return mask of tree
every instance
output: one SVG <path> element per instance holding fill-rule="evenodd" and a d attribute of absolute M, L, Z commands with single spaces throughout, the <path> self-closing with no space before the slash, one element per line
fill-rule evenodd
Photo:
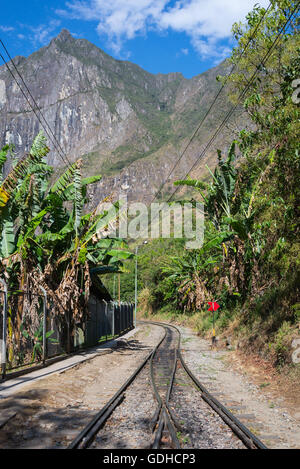
<path fill-rule="evenodd" d="M 102 266 L 102 272 L 118 272 L 124 259 L 129 258 L 132 254 L 121 249 L 125 246 L 123 240 L 106 238 L 106 228 L 115 213 L 110 214 L 106 211 L 99 214 L 96 209 L 90 213 L 83 213 L 84 206 L 87 202 L 87 186 L 101 179 L 101 175 L 88 178 L 81 178 L 81 159 L 68 167 L 62 176 L 51 186 L 50 180 L 53 170 L 44 160 L 49 150 L 44 136 L 40 133 L 35 139 L 28 155 L 24 156 L 11 170 L 0 186 L 0 228 L 1 232 L 0 251 L 0 274 L 5 277 L 9 285 L 9 290 L 26 291 L 37 295 L 41 294 L 40 285 L 44 288 L 55 312 L 63 325 L 67 321 L 73 325 L 77 323 L 84 325 L 86 320 L 90 283 L 90 269 Z M 24 320 L 23 302 L 19 299 L 16 308 L 11 313 L 10 319 L 16 339 L 20 338 L 21 326 Z M 5 146 L 0 154 L 0 165 L 4 165 L 9 148 Z M 33 303 L 31 314 L 32 318 L 37 312 Z"/>

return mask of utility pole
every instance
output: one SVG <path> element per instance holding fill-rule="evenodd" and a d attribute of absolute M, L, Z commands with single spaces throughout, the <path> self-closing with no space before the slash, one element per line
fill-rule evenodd
<path fill-rule="evenodd" d="M 137 245 L 135 251 L 135 302 L 134 319 L 134 327 L 136 327 L 137 307 L 137 286 L 138 268 L 138 262 L 137 257 L 139 245 Z M 144 241 L 143 244 L 147 244 L 147 241 Z"/>

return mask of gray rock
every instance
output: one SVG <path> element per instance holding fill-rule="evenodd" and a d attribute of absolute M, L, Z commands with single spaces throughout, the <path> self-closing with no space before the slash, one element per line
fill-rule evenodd
<path fill-rule="evenodd" d="M 116 60 L 86 40 L 73 38 L 67 30 L 63 30 L 49 44 L 28 57 L 16 57 L 14 61 L 44 117 L 57 138 L 56 147 L 49 141 L 50 151 L 47 162 L 55 167 L 64 166 L 58 150 L 59 144 L 71 161 L 83 156 L 85 170 L 89 175 L 101 172 L 109 175 L 93 186 L 89 194 L 91 208 L 106 196 L 122 187 L 127 191 L 129 200 L 151 200 L 158 187 L 166 178 L 178 157 L 178 150 L 194 128 L 193 121 L 197 112 L 205 112 L 220 85 L 216 81 L 216 75 L 227 73 L 224 64 L 188 80 L 179 73 L 159 74 L 154 75 L 127 61 Z M 0 145 L 10 142 L 15 144 L 17 155 L 22 156 L 28 149 L 41 126 L 25 98 L 5 66 L 0 66 Z M 187 159 L 184 158 L 173 173 L 169 185 L 180 175 L 196 160 L 205 128 L 198 133 L 194 146 L 190 145 Z M 230 105 L 224 101 L 219 107 L 223 113 Z M 222 149 L 222 134 L 217 145 Z"/>

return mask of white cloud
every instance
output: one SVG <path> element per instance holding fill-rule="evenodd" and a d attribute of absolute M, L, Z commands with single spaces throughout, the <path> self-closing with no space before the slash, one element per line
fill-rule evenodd
<path fill-rule="evenodd" d="M 31 38 L 32 42 L 37 45 L 43 45 L 50 41 L 50 40 L 53 36 L 53 34 L 61 24 L 61 20 L 52 20 L 46 25 L 43 24 L 36 27 L 30 27 L 31 30 L 33 34 Z"/>
<path fill-rule="evenodd" d="M 231 27 L 234 22 L 244 19 L 246 15 L 253 7 L 257 3 L 257 0 L 209 0 L 183 0 L 176 2 L 175 6 L 162 13 L 159 23 L 161 28 L 169 28 L 179 32 L 183 32 L 190 36 L 192 44 L 203 58 L 212 57 L 221 60 L 230 54 L 230 47 L 219 44 L 219 41 L 231 39 Z M 267 0 L 260 0 L 260 5 L 265 7 L 269 3 Z"/>
<path fill-rule="evenodd" d="M 181 48 L 176 54 L 176 56 L 177 58 L 183 56 L 181 55 L 187 56 L 189 53 L 189 49 L 187 48 Z"/>
<path fill-rule="evenodd" d="M 259 0 L 180 0 L 175 2 L 167 0 L 114 0 L 109 2 L 105 0 L 91 0 L 85 1 L 73 0 L 66 3 L 67 10 L 57 10 L 60 15 L 70 18 L 98 22 L 97 28 L 98 34 L 105 34 L 108 38 L 110 47 L 116 54 L 120 53 L 124 42 L 155 28 L 161 32 L 171 30 L 184 33 L 190 37 L 191 43 L 203 58 L 210 57 L 222 59 L 229 53 L 229 48 L 219 43 L 231 37 L 231 26 L 236 21 L 242 20 Z M 260 0 L 259 5 L 266 7 L 269 0 Z"/>
<path fill-rule="evenodd" d="M 98 22 L 97 29 L 98 33 L 108 36 L 110 47 L 118 55 L 121 51 L 124 41 L 132 39 L 138 34 L 146 34 L 147 29 L 155 25 L 166 3 L 166 0 L 114 0 L 109 2 L 106 0 L 90 0 L 86 2 L 75 0 L 66 3 L 68 10 L 56 10 L 60 15 L 75 19 L 93 20 Z"/>
<path fill-rule="evenodd" d="M 54 37 L 58 34 L 61 24 L 61 20 L 57 19 L 52 19 L 46 24 L 42 24 L 35 26 L 18 22 L 18 26 L 17 28 L 5 26 L 0 26 L 0 31 L 7 32 L 15 31 L 15 37 L 22 41 L 26 40 L 32 43 L 35 48 L 37 48 L 46 45 Z"/>
<path fill-rule="evenodd" d="M 4 26 L 0 25 L 0 31 L 5 32 L 10 32 L 14 30 L 14 28 L 9 26 Z"/>
<path fill-rule="evenodd" d="M 20 39 L 25 39 L 29 40 L 35 47 L 39 47 L 47 44 L 58 32 L 61 24 L 61 20 L 53 19 L 55 20 L 51 20 L 46 24 L 42 24 L 37 26 L 33 26 L 26 24 L 19 23 L 19 27 L 28 31 L 24 31 L 24 34 L 21 33 L 16 36 Z"/>

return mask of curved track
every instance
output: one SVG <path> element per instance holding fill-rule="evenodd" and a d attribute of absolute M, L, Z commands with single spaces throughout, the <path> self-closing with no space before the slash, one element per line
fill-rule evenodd
<path fill-rule="evenodd" d="M 107 420 L 125 397 L 125 391 L 150 361 L 150 372 L 152 389 L 157 403 L 157 409 L 151 423 L 151 429 L 153 433 L 153 438 L 151 446 L 154 449 L 180 448 L 180 443 L 177 437 L 177 432 L 181 430 L 181 427 L 169 406 L 169 402 L 175 378 L 178 362 L 180 364 L 199 391 L 201 397 L 222 419 L 232 430 L 248 449 L 266 449 L 265 445 L 205 388 L 193 374 L 186 364 L 181 354 L 180 345 L 181 334 L 178 328 L 172 325 L 158 322 L 140 321 L 145 324 L 156 325 L 164 328 L 164 334 L 161 340 L 112 398 L 95 416 L 67 448 L 72 449 L 81 449 L 89 447 Z"/>

